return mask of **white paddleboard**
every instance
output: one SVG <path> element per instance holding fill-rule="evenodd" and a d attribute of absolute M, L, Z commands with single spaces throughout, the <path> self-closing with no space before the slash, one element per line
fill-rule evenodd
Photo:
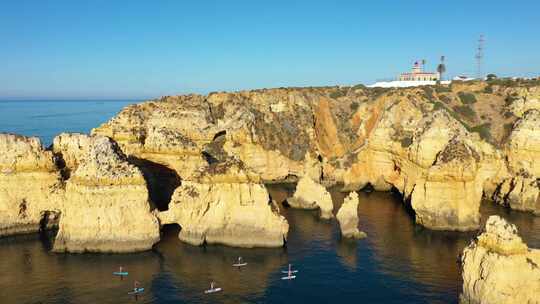
<path fill-rule="evenodd" d="M 236 263 L 231 266 L 236 267 L 240 267 L 245 266 L 248 264 L 246 263 Z"/>
<path fill-rule="evenodd" d="M 285 280 L 291 280 L 296 278 L 296 276 L 286 276 L 288 277 L 283 277 L 280 279 Z"/>
<path fill-rule="evenodd" d="M 130 292 L 127 293 L 129 294 L 138 294 L 144 292 L 144 288 L 137 288 L 137 289 Z"/>
<path fill-rule="evenodd" d="M 298 270 L 292 270 L 291 273 L 298 273 Z M 289 273 L 289 271 L 282 271 L 282 273 L 286 273 L 285 274 Z"/>
<path fill-rule="evenodd" d="M 205 290 L 205 292 L 203 293 L 207 294 L 214 293 L 222 291 L 222 288 L 212 288 L 214 289 Z"/>

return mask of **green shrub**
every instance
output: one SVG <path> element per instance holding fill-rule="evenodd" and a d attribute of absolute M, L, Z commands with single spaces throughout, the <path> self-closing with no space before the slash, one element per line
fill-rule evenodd
<path fill-rule="evenodd" d="M 464 106 L 458 106 L 454 107 L 454 110 L 458 113 L 462 115 L 467 118 L 472 120 L 476 118 L 476 113 L 471 107 L 467 105 L 462 105 Z"/>
<path fill-rule="evenodd" d="M 491 73 L 486 76 L 487 81 L 489 81 L 497 79 L 497 76 L 494 74 Z"/>
<path fill-rule="evenodd" d="M 519 99 L 520 98 L 516 95 L 513 94 L 511 95 L 506 96 L 505 101 L 505 106 L 510 106 L 514 101 Z"/>
<path fill-rule="evenodd" d="M 426 98 L 430 100 L 434 100 L 435 98 L 434 94 L 434 90 L 431 87 L 425 86 L 423 87 L 422 87 L 425 93 Z"/>
<path fill-rule="evenodd" d="M 352 112 L 356 112 L 357 108 L 358 110 L 359 104 L 357 102 L 353 102 L 350 104 L 350 108 Z"/>
<path fill-rule="evenodd" d="M 440 102 L 435 102 L 433 103 L 434 105 L 433 111 L 436 111 L 440 109 L 446 109 L 446 107 Z"/>
<path fill-rule="evenodd" d="M 458 96 L 463 104 L 473 104 L 477 102 L 476 98 L 472 93 L 464 92 L 460 92 L 459 91 Z"/>
<path fill-rule="evenodd" d="M 404 148 L 408 147 L 412 144 L 412 140 L 413 141 L 411 137 L 405 137 L 401 139 L 401 146 Z"/>
<path fill-rule="evenodd" d="M 448 86 L 441 85 L 437 85 L 436 87 L 435 85 L 435 91 L 438 93 L 447 93 L 451 92 L 451 88 Z"/>
<path fill-rule="evenodd" d="M 356 84 L 358 85 L 354 85 L 352 88 L 353 90 L 362 89 L 366 89 L 366 86 L 362 84 Z"/>
<path fill-rule="evenodd" d="M 490 130 L 491 124 L 489 123 L 483 123 L 485 124 L 478 125 L 470 129 L 470 132 L 474 132 L 479 133 L 480 137 L 485 140 L 487 141 L 491 140 L 491 135 Z"/>
<path fill-rule="evenodd" d="M 489 85 L 484 88 L 484 93 L 488 93 L 489 94 L 493 93 L 493 89 L 492 86 Z"/>
<path fill-rule="evenodd" d="M 449 96 L 445 95 L 440 95 L 440 100 L 447 104 L 450 104 L 452 100 Z"/>
<path fill-rule="evenodd" d="M 337 90 L 330 93 L 329 96 L 330 97 L 335 99 L 341 97 L 345 96 L 347 92 L 346 88 L 341 88 L 343 89 L 337 89 Z"/>

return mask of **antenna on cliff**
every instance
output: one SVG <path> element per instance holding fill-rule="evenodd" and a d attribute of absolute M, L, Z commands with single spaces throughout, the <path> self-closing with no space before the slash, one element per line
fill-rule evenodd
<path fill-rule="evenodd" d="M 484 49 L 484 43 L 485 41 L 484 36 L 485 35 L 481 34 L 479 39 L 478 42 L 477 52 L 475 56 L 477 63 L 477 77 L 478 79 L 482 79 L 483 75 L 482 74 L 482 62 L 484 55 L 483 53 Z"/>

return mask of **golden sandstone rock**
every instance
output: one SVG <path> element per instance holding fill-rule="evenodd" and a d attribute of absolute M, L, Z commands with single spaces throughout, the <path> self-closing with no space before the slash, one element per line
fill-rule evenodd
<path fill-rule="evenodd" d="M 195 245 L 217 243 L 241 247 L 273 247 L 282 246 L 287 236 L 289 226 L 284 217 L 279 214 L 279 207 L 272 201 L 264 185 L 260 183 L 257 176 L 251 177 L 235 163 L 230 161 L 223 164 L 219 164 L 202 171 L 195 181 L 185 181 L 174 193 L 168 210 L 157 214 L 162 224 L 178 223 L 181 227 L 179 238 L 188 243 Z"/>
<path fill-rule="evenodd" d="M 27 137 L 0 133 L 0 236 L 32 232 L 40 230 L 40 222 L 45 225 L 48 215 L 55 217 L 60 213 L 61 203 L 58 197 L 62 189 L 61 177 L 56 167 L 52 152 L 44 150 L 39 139 L 34 137 Z"/>
<path fill-rule="evenodd" d="M 63 135 L 54 142 L 63 144 L 53 149 L 61 154 L 69 165 L 78 165 L 70 168 L 71 174 L 66 183 L 65 196 L 65 203 L 63 207 L 57 236 L 54 245 L 54 251 L 85 252 L 89 251 L 102 252 L 126 252 L 148 250 L 159 240 L 159 224 L 156 217 L 151 213 L 146 183 L 140 170 L 133 165 L 128 163 L 125 157 L 113 141 L 108 138 L 100 136 L 92 137 L 85 135 Z M 73 149 L 79 143 L 86 143 L 81 149 Z M 73 140 L 71 144 L 65 141 Z"/>
<path fill-rule="evenodd" d="M 540 303 L 540 250 L 528 248 L 518 235 L 517 228 L 498 216 L 490 216 L 486 224 L 485 231 L 465 249 L 461 258 L 463 282 L 463 292 L 460 297 L 460 304 L 481 304 L 485 303 L 494 304 L 503 303 L 507 304 L 518 303 Z"/>
<path fill-rule="evenodd" d="M 289 205 L 296 208 L 307 209 L 320 209 L 320 217 L 324 219 L 329 219 L 333 218 L 333 202 L 330 193 L 321 184 L 316 183 L 311 177 L 308 176 L 301 178 L 296 187 L 296 190 L 293 197 L 288 200 Z"/>
<path fill-rule="evenodd" d="M 353 87 L 282 88 L 201 95 L 170 96 L 126 107 L 108 122 L 92 130 L 93 135 L 63 134 L 56 138 L 51 151 L 44 150 L 36 139 L 4 135 L 0 138 L 0 218 L 2 234 L 35 231 L 46 214 L 61 214 L 58 250 L 85 250 L 108 251 L 115 241 L 123 243 L 121 251 L 148 249 L 158 238 L 156 219 L 151 215 L 158 212 L 162 223 L 179 223 L 182 227 L 180 237 L 193 243 L 212 242 L 242 246 L 280 246 L 287 231 L 286 223 L 262 186 L 271 183 L 298 182 L 297 191 L 289 204 L 303 208 L 319 208 L 323 218 L 333 218 L 333 205 L 325 186 L 339 186 L 343 192 L 355 191 L 369 185 L 380 191 L 398 190 L 415 212 L 416 222 L 431 229 L 470 230 L 479 228 L 479 205 L 483 198 L 517 209 L 539 214 L 540 115 L 538 111 L 539 85 L 534 81 L 458 83 L 445 86 L 392 89 Z M 201 194 L 199 199 L 190 199 L 188 187 Z M 96 222 L 100 228 L 95 235 L 86 234 Z M 464 92 L 475 97 L 473 102 L 461 99 Z M 85 217 L 89 220 L 76 223 L 76 217 Z M 257 203 L 250 207 L 242 206 L 251 200 Z M 108 233 L 118 228 L 118 234 Z"/>
<path fill-rule="evenodd" d="M 358 208 L 359 200 L 357 192 L 351 192 L 345 199 L 336 216 L 340 226 L 342 236 L 344 237 L 357 239 L 364 238 L 367 236 L 365 232 L 360 231 L 358 228 Z"/>

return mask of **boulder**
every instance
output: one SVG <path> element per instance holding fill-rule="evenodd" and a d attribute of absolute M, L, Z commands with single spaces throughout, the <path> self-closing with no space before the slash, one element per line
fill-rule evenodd
<path fill-rule="evenodd" d="M 463 285 L 463 291 L 460 297 L 460 304 L 494 304 L 503 303 L 507 304 L 518 303 L 540 303 L 540 249 L 529 249 L 519 236 L 516 227 L 499 216 L 490 216 L 487 221 L 484 232 L 465 249 L 461 258 Z"/>

